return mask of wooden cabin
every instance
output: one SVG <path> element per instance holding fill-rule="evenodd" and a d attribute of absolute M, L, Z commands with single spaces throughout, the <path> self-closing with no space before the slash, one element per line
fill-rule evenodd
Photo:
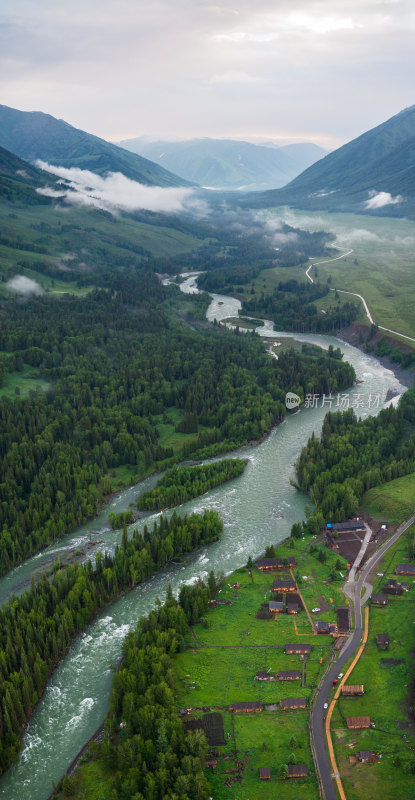
<path fill-rule="evenodd" d="M 395 569 L 395 574 L 402 575 L 410 575 L 415 576 L 415 564 L 399 564 Z"/>
<path fill-rule="evenodd" d="M 330 634 L 330 623 L 321 620 L 317 620 L 315 624 L 315 628 L 318 634 Z"/>
<path fill-rule="evenodd" d="M 268 609 L 270 613 L 274 613 L 275 614 L 283 612 L 283 602 L 281 601 L 270 601 L 268 604 Z"/>
<path fill-rule="evenodd" d="M 262 703 L 258 702 L 236 702 L 229 706 L 228 709 L 230 712 L 241 713 L 258 713 L 262 712 Z"/>
<path fill-rule="evenodd" d="M 277 676 L 273 674 L 271 674 L 266 671 L 260 671 L 255 675 L 254 680 L 263 681 L 273 681 L 277 680 Z"/>
<path fill-rule="evenodd" d="M 346 719 L 346 722 L 348 729 L 352 730 L 365 729 L 369 729 L 370 725 L 370 717 L 366 716 L 357 716 L 355 717 L 350 717 Z"/>
<path fill-rule="evenodd" d="M 376 642 L 377 646 L 381 649 L 388 649 L 390 644 L 390 639 L 388 635 L 389 634 L 377 634 L 376 638 Z"/>
<path fill-rule="evenodd" d="M 288 680 L 292 681 L 293 680 L 301 680 L 301 672 L 298 670 L 280 670 L 277 674 L 277 680 L 285 681 Z"/>
<path fill-rule="evenodd" d="M 288 579 L 281 579 L 279 580 L 274 580 L 271 589 L 272 592 L 281 593 L 294 592 L 298 589 L 295 581 Z"/>
<path fill-rule="evenodd" d="M 387 595 L 380 593 L 381 594 L 376 594 L 372 595 L 371 600 L 371 604 L 373 605 L 382 606 L 386 606 L 388 603 L 388 599 Z"/>
<path fill-rule="evenodd" d="M 364 692 L 364 685 L 343 685 L 342 690 L 342 695 L 345 697 L 352 697 L 363 696 Z"/>
<path fill-rule="evenodd" d="M 286 569 L 295 567 L 296 563 L 295 558 L 291 557 L 281 559 L 283 558 L 271 558 L 259 559 L 257 562 L 257 568 L 263 571 L 277 569 Z"/>
<path fill-rule="evenodd" d="M 356 754 L 359 762 L 363 763 L 374 762 L 376 757 L 374 752 L 372 751 L 366 750 L 368 751 L 360 751 Z"/>
<path fill-rule="evenodd" d="M 306 708 L 306 702 L 305 698 L 287 698 L 280 701 L 281 709 L 285 711 L 286 710 L 294 710 L 304 708 Z"/>
<path fill-rule="evenodd" d="M 298 643 L 294 644 L 285 644 L 285 654 L 305 654 L 309 655 L 311 652 L 311 645 L 303 643 Z"/>
<path fill-rule="evenodd" d="M 289 764 L 288 767 L 288 778 L 303 778 L 307 777 L 308 773 L 308 767 L 303 764 L 297 765 L 293 765 Z"/>
<path fill-rule="evenodd" d="M 271 769 L 269 768 L 259 768 L 259 780 L 268 781 L 271 779 Z"/>
<path fill-rule="evenodd" d="M 287 600 L 286 607 L 286 613 L 289 614 L 298 614 L 300 609 L 299 608 L 299 603 L 293 600 Z"/>

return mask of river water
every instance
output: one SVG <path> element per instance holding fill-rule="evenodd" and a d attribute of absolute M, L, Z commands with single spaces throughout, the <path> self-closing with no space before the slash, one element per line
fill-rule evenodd
<path fill-rule="evenodd" d="M 9 800 L 44 800 L 50 793 L 52 780 L 57 782 L 79 750 L 102 722 L 107 710 L 112 677 L 111 665 L 119 656 L 123 638 L 139 617 L 151 610 L 157 597 L 163 598 L 169 582 L 177 592 L 182 582 L 194 581 L 198 576 L 206 576 L 210 569 L 227 573 L 246 563 L 249 555 L 256 556 L 263 552 L 267 544 L 279 542 L 289 534 L 293 522 L 304 518 L 307 498 L 290 486 L 295 460 L 313 431 L 318 436 L 327 408 L 320 405 L 292 413 L 260 444 L 237 451 L 250 461 L 243 475 L 182 506 L 179 513 L 200 512 L 207 507 L 216 509 L 224 520 L 224 529 L 221 541 L 202 549 L 183 566 L 169 567 L 109 606 L 75 641 L 52 678 L 26 729 L 19 760 L 0 781 L 0 797 Z M 100 548 L 112 549 L 122 534 L 109 529 L 108 512 L 126 510 L 143 491 L 156 483 L 154 476 L 118 495 L 98 517 L 17 568 L 0 580 L 0 597 L 3 601 L 12 591 L 19 592 L 31 573 L 60 555 L 84 546 L 90 538 L 105 542 L 91 547 L 88 556 Z M 301 335 L 302 340 L 319 344 L 326 348 L 331 344 L 341 347 L 345 359 L 353 365 L 360 384 L 342 395 L 352 404 L 359 392 L 359 416 L 375 415 L 384 404 L 388 389 L 400 395 L 405 389 L 391 371 L 385 368 L 374 358 L 333 337 L 314 335 Z M 239 300 L 214 294 L 206 316 L 211 321 L 239 315 Z M 257 330 L 261 335 L 276 338 L 292 334 L 275 333 L 269 324 Z M 191 275 L 182 284 L 183 291 L 195 291 L 197 276 Z M 145 519 L 149 525 L 158 515 Z"/>

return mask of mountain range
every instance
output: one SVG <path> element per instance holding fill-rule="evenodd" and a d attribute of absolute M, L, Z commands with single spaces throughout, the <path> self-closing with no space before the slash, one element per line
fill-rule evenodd
<path fill-rule="evenodd" d="M 306 168 L 325 155 L 327 151 L 312 143 L 301 143 L 275 147 L 255 144 L 244 141 L 204 138 L 181 141 L 149 141 L 145 136 L 119 142 L 120 146 L 130 151 L 145 157 L 173 172 L 188 181 L 206 187 L 218 189 L 248 191 L 274 188 L 283 186 Z"/>
<path fill-rule="evenodd" d="M 388 120 L 327 155 L 307 169 L 283 188 L 252 195 L 245 201 L 249 207 L 267 207 L 286 205 L 312 210 L 348 211 L 396 216 L 415 216 L 415 105 L 402 111 Z"/>
<path fill-rule="evenodd" d="M 188 182 L 147 159 L 74 127 L 64 121 L 42 112 L 23 112 L 0 104 L 0 145 L 26 161 L 33 162 L 39 160 L 63 167 L 76 167 L 102 175 L 111 172 L 120 172 L 129 178 L 145 185 L 164 186 L 186 186 Z"/>

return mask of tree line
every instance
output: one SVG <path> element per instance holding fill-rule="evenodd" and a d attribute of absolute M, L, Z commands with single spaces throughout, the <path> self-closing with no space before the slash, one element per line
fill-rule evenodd
<path fill-rule="evenodd" d="M 217 486 L 242 474 L 247 462 L 241 459 L 224 459 L 210 464 L 192 467 L 174 467 L 166 472 L 153 489 L 147 491 L 140 496 L 137 503 L 138 508 L 142 510 L 158 510 L 178 505 L 200 495 Z"/>
<path fill-rule="evenodd" d="M 415 436 L 408 433 L 408 423 L 415 421 L 415 389 L 406 392 L 398 408 L 391 407 L 381 410 L 379 415 L 358 421 L 352 408 L 344 412 L 329 413 L 325 416 L 320 440 L 313 435 L 301 452 L 296 466 L 299 488 L 308 494 L 316 508 L 306 525 L 314 534 L 323 523 L 344 521 L 357 511 L 364 492 L 373 487 L 415 471 Z"/>
<path fill-rule="evenodd" d="M 203 515 L 195 514 L 181 518 L 174 511 L 170 521 L 163 517 L 149 529 L 145 526 L 142 534 L 136 529 L 129 540 L 125 528 L 121 546 L 115 548 L 114 555 L 97 552 L 95 569 L 89 559 L 85 564 L 70 565 L 60 568 L 58 564 L 51 579 L 45 574 L 18 598 L 14 595 L 0 610 L 0 774 L 17 758 L 23 727 L 43 692 L 49 676 L 57 665 L 73 639 L 93 618 L 99 610 L 123 591 L 131 589 L 162 567 L 171 559 L 205 544 L 218 540 L 224 525 L 216 512 L 207 509 Z"/>

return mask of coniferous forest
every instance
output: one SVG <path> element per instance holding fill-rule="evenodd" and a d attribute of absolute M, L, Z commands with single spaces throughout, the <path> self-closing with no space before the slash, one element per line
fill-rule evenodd
<path fill-rule="evenodd" d="M 158 510 L 178 505 L 205 493 L 210 489 L 236 477 L 242 474 L 247 462 L 240 459 L 224 459 L 217 462 L 205 465 L 193 467 L 174 467 L 166 472 L 164 476 L 159 480 L 154 488 L 141 495 L 137 503 L 139 510 Z"/>
<path fill-rule="evenodd" d="M 173 306 L 179 291 L 175 287 L 163 288 L 153 274 L 138 271 L 130 275 L 102 273 L 101 286 L 82 298 L 41 296 L 19 301 L 7 297 L 0 303 L 0 350 L 5 373 L 19 371 L 26 365 L 36 368 L 49 388 L 26 397 L 0 398 L 0 568 L 3 575 L 15 564 L 97 514 L 104 497 L 111 491 L 110 470 L 123 465 L 134 465 L 139 476 L 193 453 L 207 455 L 222 452 L 262 436 L 285 415 L 284 396 L 289 389 L 298 393 L 338 391 L 352 384 L 355 377 L 352 367 L 326 355 L 316 358 L 292 352 L 283 354 L 277 363 L 267 355 L 258 336 L 240 336 L 219 327 L 196 322 L 204 298 L 193 304 L 196 326 L 181 323 Z M 176 408 L 182 417 L 182 429 L 197 434 L 184 440 L 179 451 L 161 444 L 155 416 Z"/>

